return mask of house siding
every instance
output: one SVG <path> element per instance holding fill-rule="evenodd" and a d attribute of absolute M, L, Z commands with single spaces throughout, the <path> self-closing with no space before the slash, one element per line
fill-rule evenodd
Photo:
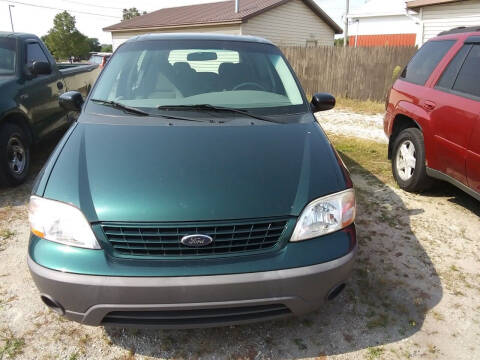
<path fill-rule="evenodd" d="M 332 28 L 320 18 L 306 5 L 300 0 L 292 0 L 285 4 L 281 5 L 255 17 L 242 24 L 241 29 L 242 35 L 252 35 L 265 38 L 280 46 L 291 45 L 296 45 L 305 46 L 308 40 L 316 41 L 318 45 L 326 45 L 333 46 L 334 42 L 334 32 Z"/>
<path fill-rule="evenodd" d="M 349 26 L 349 35 L 380 35 L 403 34 L 416 34 L 418 30 L 418 26 L 413 19 L 408 17 L 405 15 L 391 15 L 387 16 L 363 16 L 359 17 L 351 16 L 351 20 L 356 21 Z"/>
<path fill-rule="evenodd" d="M 153 33 L 171 33 L 182 32 L 205 33 L 217 33 L 233 35 L 240 35 L 241 33 L 240 24 L 233 24 L 235 25 L 213 26 L 185 27 L 164 29 L 139 30 L 137 31 L 116 31 L 112 32 L 112 38 L 113 50 L 129 39 L 136 36 L 144 34 Z"/>
<path fill-rule="evenodd" d="M 437 36 L 440 32 L 461 26 L 475 26 L 480 24 L 480 0 L 466 0 L 468 1 L 454 2 L 456 3 L 427 6 L 422 8 L 421 14 L 423 25 L 423 42 L 425 42 L 432 38 Z"/>

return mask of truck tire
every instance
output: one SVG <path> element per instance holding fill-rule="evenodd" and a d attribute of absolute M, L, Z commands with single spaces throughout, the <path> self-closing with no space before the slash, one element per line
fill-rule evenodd
<path fill-rule="evenodd" d="M 400 132 L 396 138 L 393 145 L 392 168 L 392 172 L 395 179 L 400 188 L 409 192 L 420 192 L 429 188 L 433 181 L 427 176 L 426 171 L 425 151 L 423 135 L 419 129 L 415 128 L 408 128 Z"/>
<path fill-rule="evenodd" d="M 10 123 L 4 123 L 0 129 L 0 181 L 1 185 L 12 186 L 16 186 L 22 184 L 27 177 L 30 166 L 30 148 L 28 140 L 22 128 L 17 125 Z"/>

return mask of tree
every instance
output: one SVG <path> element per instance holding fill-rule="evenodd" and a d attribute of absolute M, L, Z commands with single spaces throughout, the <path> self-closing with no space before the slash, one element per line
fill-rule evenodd
<path fill-rule="evenodd" d="M 102 44 L 101 47 L 101 52 L 112 52 L 113 48 L 112 50 L 112 45 L 110 44 Z"/>
<path fill-rule="evenodd" d="M 345 38 L 338 38 L 334 40 L 334 45 L 339 47 L 343 47 L 344 39 Z"/>
<path fill-rule="evenodd" d="M 67 59 L 72 56 L 86 58 L 90 50 L 90 44 L 87 37 L 79 32 L 76 27 L 76 22 L 75 17 L 71 15 L 66 11 L 57 14 L 54 19 L 54 26 L 49 31 L 47 35 L 42 38 L 50 51 L 56 59 Z"/>
<path fill-rule="evenodd" d="M 89 52 L 97 52 L 101 51 L 101 46 L 98 39 L 96 38 L 87 38 L 86 40 L 88 44 L 89 48 Z"/>
<path fill-rule="evenodd" d="M 133 7 L 129 9 L 123 9 L 123 17 L 122 21 L 131 19 L 138 16 L 143 15 L 144 15 L 148 12 L 144 11 L 143 11 L 141 15 L 140 12 L 137 8 Z"/>

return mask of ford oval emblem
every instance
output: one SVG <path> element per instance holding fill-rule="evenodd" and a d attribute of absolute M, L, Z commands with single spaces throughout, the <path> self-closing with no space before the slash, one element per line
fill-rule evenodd
<path fill-rule="evenodd" d="M 212 243 L 213 241 L 212 237 L 205 235 L 199 234 L 195 234 L 193 235 L 189 235 L 185 236 L 181 239 L 181 243 L 186 246 L 191 247 L 203 247 L 208 245 Z"/>

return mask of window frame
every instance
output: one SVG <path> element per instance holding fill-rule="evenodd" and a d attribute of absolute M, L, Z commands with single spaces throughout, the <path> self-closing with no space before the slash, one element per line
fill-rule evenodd
<path fill-rule="evenodd" d="M 470 54 L 473 50 L 476 47 L 480 48 L 480 43 L 473 43 L 465 41 L 461 47 L 457 51 L 446 66 L 441 74 L 438 78 L 434 86 L 434 89 L 439 91 L 475 101 L 480 102 L 480 96 L 478 96 L 460 91 L 454 89 L 455 84 Z M 444 87 L 438 85 L 439 83 L 451 64 L 459 53 L 463 48 L 470 46 L 470 48 L 467 52 L 459 69 L 456 74 L 455 79 L 453 83 L 450 88 Z"/>
<path fill-rule="evenodd" d="M 442 61 L 445 57 L 452 49 L 454 47 L 457 40 L 453 39 L 442 39 L 438 40 L 431 40 L 426 43 L 421 47 L 416 52 L 402 71 L 398 79 L 409 83 L 415 85 L 423 87 L 427 86 L 427 85 L 438 68 L 441 65 Z M 426 79 L 425 82 L 421 83 L 415 82 L 402 76 L 407 70 L 408 67 L 411 63 L 418 55 L 425 45 L 431 43 L 435 42 L 446 42 L 451 43 L 450 47 L 446 51 L 432 70 Z"/>
<path fill-rule="evenodd" d="M 236 46 L 260 46 L 264 47 L 273 53 L 278 54 L 285 63 L 292 76 L 300 94 L 302 100 L 302 104 L 296 105 L 291 105 L 292 109 L 284 109 L 291 106 L 279 107 L 253 108 L 247 110 L 255 109 L 259 115 L 285 115 L 311 113 L 312 111 L 310 102 L 307 98 L 305 91 L 296 73 L 284 54 L 278 47 L 270 43 L 251 41 L 232 41 L 221 39 L 205 39 L 198 40 L 194 38 L 188 39 L 175 40 L 174 43 L 177 44 L 180 42 L 185 43 L 188 49 L 188 42 L 216 43 L 219 48 L 236 50 L 232 43 Z M 165 39 L 150 39 L 146 39 L 130 40 L 125 42 L 120 45 L 110 59 L 120 56 L 123 49 L 143 45 L 140 43 L 164 43 L 166 47 L 172 40 L 167 38 Z M 90 101 L 103 78 L 107 73 L 106 69 L 112 64 L 110 60 L 104 69 L 100 74 L 90 92 L 85 100 L 85 108 L 87 111 L 90 106 L 94 107 L 98 106 Z M 102 111 L 112 111 L 109 109 L 102 109 Z"/>
<path fill-rule="evenodd" d="M 2 73 L 0 72 L 1 75 L 12 75 L 17 73 L 19 66 L 21 55 L 20 57 L 19 50 L 18 41 L 15 39 L 6 38 L 7 40 L 5 41 L 11 41 L 14 45 L 14 58 L 13 67 L 14 65 L 13 71 L 6 72 Z"/>
<path fill-rule="evenodd" d="M 27 40 L 25 44 L 25 62 L 24 64 L 30 72 L 30 67 L 28 63 L 28 46 L 37 44 L 45 57 L 46 61 L 50 66 L 52 69 L 52 64 L 49 58 L 39 41 L 33 40 Z M 45 75 L 39 75 L 41 76 L 45 76 L 48 74 L 43 74 Z"/>

